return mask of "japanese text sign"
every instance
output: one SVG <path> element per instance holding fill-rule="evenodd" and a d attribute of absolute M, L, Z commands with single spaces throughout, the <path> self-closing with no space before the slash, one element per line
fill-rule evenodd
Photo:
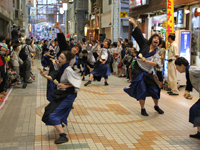
<path fill-rule="evenodd" d="M 168 36 L 170 33 L 174 33 L 174 0 L 167 0 L 167 23 L 166 38 L 166 42 L 167 40 L 166 45 L 168 42 Z"/>

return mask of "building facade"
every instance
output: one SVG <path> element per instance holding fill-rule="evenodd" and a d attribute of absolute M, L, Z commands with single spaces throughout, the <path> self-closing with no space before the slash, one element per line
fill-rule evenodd
<path fill-rule="evenodd" d="M 13 23 L 14 10 L 13 7 L 13 0 L 7 0 L 5 1 L 0 1 L 0 34 L 5 36 L 7 37 L 11 37 L 11 27 Z"/>
<path fill-rule="evenodd" d="M 88 13 L 88 1 L 86 0 L 77 0 L 72 3 L 74 4 L 68 4 L 67 9 L 65 12 L 65 25 L 67 30 L 66 30 L 65 34 L 69 37 L 69 34 L 73 34 L 75 39 L 75 41 L 81 41 L 84 36 L 84 20 L 85 22 L 87 17 L 86 17 Z"/>
<path fill-rule="evenodd" d="M 152 34 L 157 33 L 164 39 L 162 40 L 166 40 L 166 23 L 167 19 L 166 10 L 166 0 L 131 0 L 130 3 L 130 16 L 136 18 L 137 22 L 138 22 L 139 26 L 146 37 L 148 39 Z M 200 39 L 200 26 L 199 21 L 200 23 L 200 18 L 199 16 L 195 16 L 195 10 L 196 12 L 198 7 L 199 9 L 200 2 L 196 0 L 174 0 L 174 28 L 176 33 L 179 30 L 187 30 L 191 32 L 191 45 L 190 49 L 191 53 L 190 62 L 191 65 L 200 65 Z M 184 22 L 182 26 L 179 26 L 179 10 L 183 10 L 183 17 Z M 129 30 L 129 39 L 131 39 L 131 34 L 132 28 L 130 25 Z"/>

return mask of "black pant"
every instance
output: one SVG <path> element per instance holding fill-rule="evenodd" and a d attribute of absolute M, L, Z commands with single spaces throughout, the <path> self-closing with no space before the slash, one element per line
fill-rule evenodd
<path fill-rule="evenodd" d="M 24 59 L 23 68 L 23 78 L 24 82 L 27 82 L 28 81 L 30 77 L 31 65 L 31 61 L 27 59 L 25 61 Z"/>

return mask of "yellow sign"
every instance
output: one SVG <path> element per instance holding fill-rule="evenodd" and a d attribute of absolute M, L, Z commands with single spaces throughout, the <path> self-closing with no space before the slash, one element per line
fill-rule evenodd
<path fill-rule="evenodd" d="M 167 2 L 167 23 L 166 38 L 166 45 L 167 43 L 166 47 L 168 44 L 168 36 L 170 33 L 174 33 L 174 0 L 166 0 Z M 168 48 L 167 46 L 166 48 Z"/>
<path fill-rule="evenodd" d="M 128 12 L 120 12 L 120 18 L 127 18 L 128 16 Z"/>

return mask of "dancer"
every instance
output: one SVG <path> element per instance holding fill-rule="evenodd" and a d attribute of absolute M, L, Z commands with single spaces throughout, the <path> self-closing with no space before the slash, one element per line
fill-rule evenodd
<path fill-rule="evenodd" d="M 90 73 L 90 77 L 88 82 L 83 85 L 86 86 L 90 84 L 91 84 L 93 76 L 97 81 L 100 81 L 103 76 L 105 80 L 104 84 L 105 86 L 109 85 L 107 81 L 108 81 L 108 76 L 110 76 L 111 70 L 110 72 L 110 67 L 108 65 L 110 57 L 110 53 L 108 51 L 109 46 L 110 48 L 110 44 L 107 40 L 105 41 L 104 42 L 104 48 L 102 48 L 99 56 L 99 60 L 97 64 L 94 68 L 94 70 Z"/>
<path fill-rule="evenodd" d="M 84 66 L 85 66 L 82 74 L 83 78 L 82 79 L 83 82 L 85 80 L 85 76 L 86 76 L 91 73 L 94 68 L 95 59 L 92 52 L 90 51 L 88 52 L 87 50 L 83 50 L 82 53 L 84 54 L 83 58 Z"/>
<path fill-rule="evenodd" d="M 192 99 L 192 95 L 191 97 L 190 93 L 192 90 L 192 88 L 196 89 L 199 93 L 200 95 L 200 68 L 196 66 L 190 66 L 188 62 L 185 58 L 181 57 L 180 57 L 175 60 L 176 69 L 181 73 L 186 73 L 186 81 L 187 79 L 186 87 L 185 91 L 184 96 L 186 99 Z M 193 135 L 190 135 L 190 137 L 200 139 L 200 99 L 190 108 L 189 115 L 189 122 L 193 124 L 195 128 L 196 126 L 197 128 L 197 133 Z"/>
<path fill-rule="evenodd" d="M 64 51 L 60 54 L 59 59 L 59 64 L 61 67 L 59 71 L 55 72 L 55 74 L 50 76 L 46 75 L 44 71 L 42 69 L 40 73 L 40 74 L 47 79 L 53 81 L 55 78 L 59 83 L 57 86 L 58 89 L 53 93 L 54 98 L 45 109 L 44 116 L 43 114 L 42 121 L 47 125 L 53 125 L 59 133 L 60 137 L 53 143 L 58 144 L 68 142 L 68 137 L 67 139 L 66 134 L 63 129 L 61 125 L 61 121 L 67 125 L 67 119 L 72 107 L 74 101 L 77 96 L 77 92 L 79 89 L 81 85 L 81 80 L 79 76 L 74 72 L 70 65 L 70 60 L 75 56 L 70 52 Z"/>
<path fill-rule="evenodd" d="M 160 98 L 160 89 L 155 81 L 153 73 L 153 67 L 160 67 L 159 56 L 157 52 L 158 48 L 158 46 L 161 42 L 161 38 L 156 34 L 152 35 L 150 39 L 149 38 L 149 42 L 144 38 L 140 29 L 133 18 L 129 18 L 129 22 L 133 24 L 134 32 L 133 30 L 132 35 L 137 42 L 140 48 L 139 54 L 140 52 L 143 56 L 139 59 L 135 59 L 135 62 L 132 71 L 132 82 L 129 88 L 124 88 L 124 91 L 132 97 L 133 97 L 139 101 L 141 108 L 141 114 L 144 116 L 148 116 L 148 115 L 144 106 L 145 106 L 145 101 L 146 97 L 151 96 L 153 99 L 155 104 L 154 108 L 159 114 L 163 114 L 164 112 L 160 109 L 158 105 L 158 101 Z"/>

